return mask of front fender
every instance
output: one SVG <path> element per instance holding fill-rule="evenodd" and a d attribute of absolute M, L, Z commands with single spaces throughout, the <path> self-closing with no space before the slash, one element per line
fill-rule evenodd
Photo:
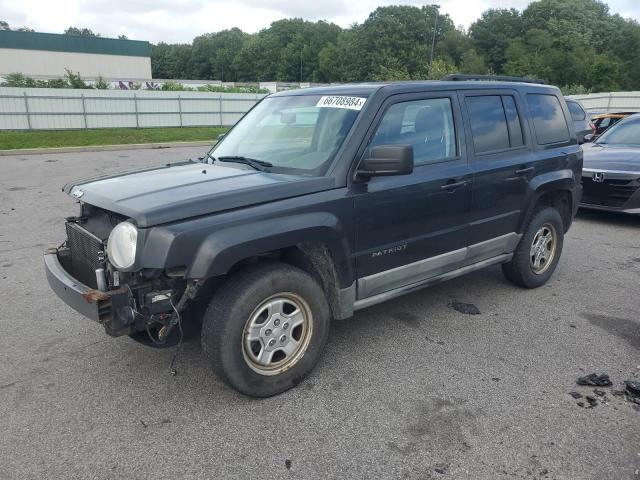
<path fill-rule="evenodd" d="M 338 218 L 327 212 L 314 212 L 267 219 L 240 225 L 231 226 L 211 233 L 201 243 L 187 272 L 187 278 L 208 278 L 226 274 L 234 265 L 243 260 L 260 254 L 307 242 L 321 242 L 326 244 L 332 253 L 340 280 L 343 285 L 348 283 L 353 274 L 349 261 L 347 234 Z"/>

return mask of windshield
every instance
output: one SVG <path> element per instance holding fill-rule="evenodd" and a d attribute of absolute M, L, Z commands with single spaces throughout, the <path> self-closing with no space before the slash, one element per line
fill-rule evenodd
<path fill-rule="evenodd" d="M 635 117 L 621 122 L 611 127 L 602 134 L 595 143 L 600 144 L 625 145 L 640 145 L 640 117 Z"/>
<path fill-rule="evenodd" d="M 261 102 L 252 110 L 212 149 L 211 153 L 215 158 L 224 159 L 228 157 L 243 157 L 271 164 L 265 170 L 285 173 L 322 174 L 329 165 L 344 140 L 366 100 L 360 97 L 307 95 L 298 96 L 268 97 Z"/>

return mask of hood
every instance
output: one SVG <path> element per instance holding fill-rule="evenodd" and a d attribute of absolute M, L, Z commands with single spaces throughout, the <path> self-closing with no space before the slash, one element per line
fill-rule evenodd
<path fill-rule="evenodd" d="M 202 163 L 187 162 L 153 169 L 140 170 L 113 176 L 77 181 L 65 186 L 63 191 L 84 202 L 134 219 L 137 225 L 142 228 L 236 208 L 298 196 L 332 188 L 335 180 L 329 177 L 308 177 L 270 173 Z"/>
<path fill-rule="evenodd" d="M 640 147 L 602 145 L 590 143 L 583 146 L 583 168 L 627 172 L 636 172 L 640 173 Z"/>

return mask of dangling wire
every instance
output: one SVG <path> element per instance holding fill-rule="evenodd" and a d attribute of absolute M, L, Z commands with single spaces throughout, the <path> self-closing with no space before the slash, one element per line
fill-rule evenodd
<path fill-rule="evenodd" d="M 171 299 L 169 299 L 170 304 L 174 311 L 177 317 L 177 323 L 180 335 L 179 339 L 177 344 L 170 364 L 169 371 L 172 376 L 177 375 L 177 370 L 175 370 L 174 365 L 178 354 L 181 348 L 184 336 L 181 321 L 181 316 L 179 312 L 176 308 Z"/>

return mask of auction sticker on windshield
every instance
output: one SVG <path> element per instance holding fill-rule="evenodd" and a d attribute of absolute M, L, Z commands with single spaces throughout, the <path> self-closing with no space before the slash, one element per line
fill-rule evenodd
<path fill-rule="evenodd" d="M 317 101 L 316 107 L 333 108 L 342 108 L 356 110 L 361 110 L 365 103 L 367 99 L 361 97 L 341 96 L 322 96 L 318 102 Z"/>

